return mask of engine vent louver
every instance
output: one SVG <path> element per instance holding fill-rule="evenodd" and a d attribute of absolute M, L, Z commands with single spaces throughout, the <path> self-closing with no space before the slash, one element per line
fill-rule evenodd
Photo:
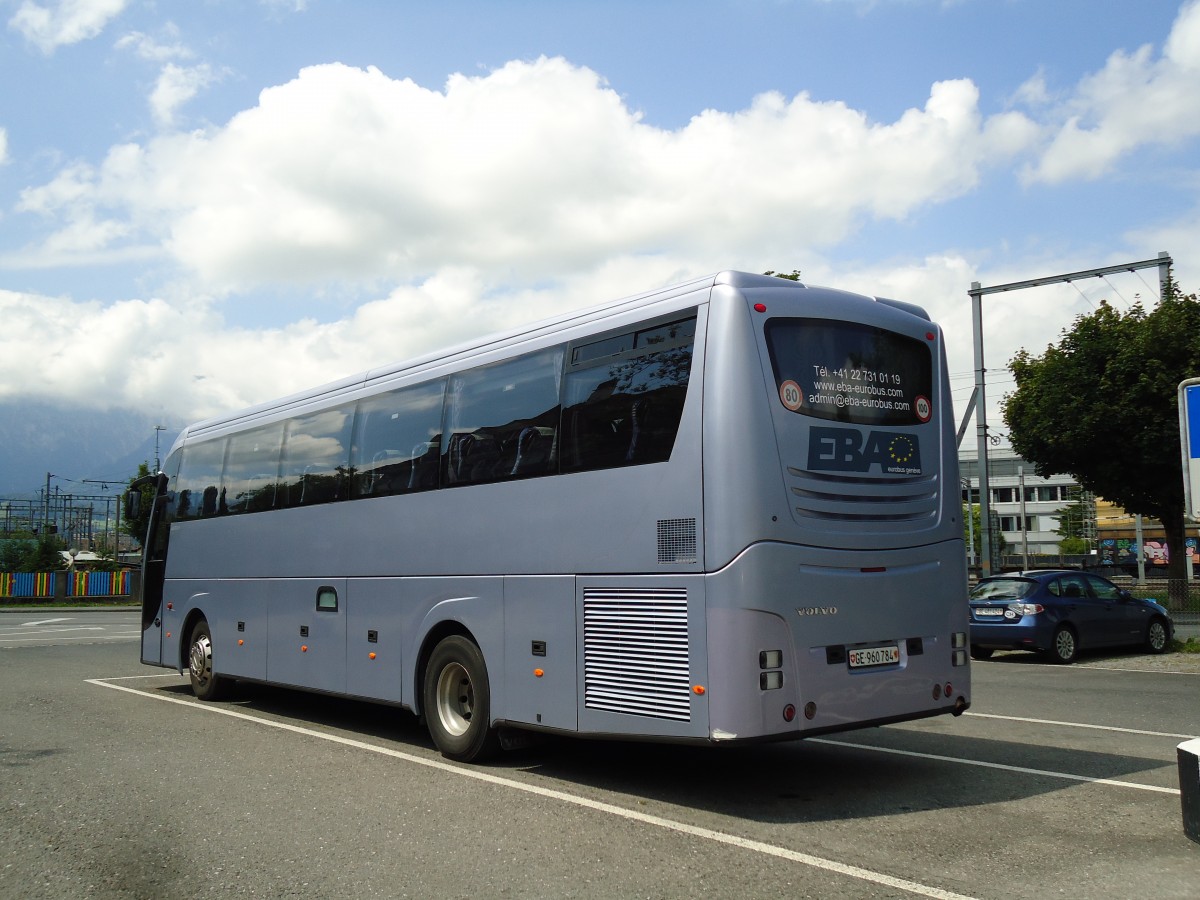
<path fill-rule="evenodd" d="M 687 518 L 663 519 L 657 521 L 657 560 L 659 564 L 697 563 L 697 539 L 696 518 Z"/>
<path fill-rule="evenodd" d="M 788 466 L 789 486 L 794 513 L 798 521 L 819 522 L 820 527 L 837 530 L 856 529 L 875 523 L 886 523 L 890 529 L 898 531 L 920 531 L 936 524 L 939 507 L 939 484 L 936 475 L 884 480 L 843 477 L 811 472 Z"/>
<path fill-rule="evenodd" d="M 687 592 L 684 588 L 672 589 L 589 588 L 584 590 L 584 681 L 585 707 L 592 709 L 682 721 L 690 721 L 691 694 L 689 660 Z"/>

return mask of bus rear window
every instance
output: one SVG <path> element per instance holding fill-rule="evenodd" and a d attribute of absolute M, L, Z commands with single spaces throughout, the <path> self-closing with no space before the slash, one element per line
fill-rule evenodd
<path fill-rule="evenodd" d="M 932 416 L 932 358 L 929 343 L 872 326 L 856 323 L 804 318 L 770 319 L 764 328 L 780 403 L 791 411 L 818 418 L 865 425 L 914 425 L 928 422 Z"/>

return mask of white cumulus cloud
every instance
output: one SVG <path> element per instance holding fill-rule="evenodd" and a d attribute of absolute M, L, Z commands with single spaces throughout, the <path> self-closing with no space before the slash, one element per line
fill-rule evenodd
<path fill-rule="evenodd" d="M 18 32 L 45 53 L 51 53 L 60 46 L 73 44 L 96 37 L 112 19 L 119 15 L 128 6 L 128 0 L 60 0 L 56 3 L 39 3 L 32 0 L 24 0 L 9 22 L 9 28 Z"/>
<path fill-rule="evenodd" d="M 440 92 L 369 69 L 333 64 L 305 68 L 293 81 L 262 91 L 258 103 L 219 127 L 115 147 L 78 197 L 48 188 L 28 191 L 44 214 L 79 221 L 72 208 L 85 204 L 126 228 L 106 231 L 139 242 L 158 242 L 213 291 L 273 282 L 350 281 L 359 283 L 406 282 L 443 267 L 465 264 L 531 279 L 574 266 L 593 266 L 615 254 L 755 251 L 777 255 L 834 244 L 870 218 L 903 219 L 923 207 L 973 190 L 984 166 L 1021 151 L 1036 131 L 1018 112 L 984 119 L 975 86 L 967 80 L 936 83 L 922 107 L 909 109 L 894 122 L 877 122 L 843 104 L 767 93 L 737 113 L 706 110 L 675 131 L 649 126 L 595 73 L 557 58 L 510 63 L 484 76 L 455 75 Z M 212 73 L 182 69 L 161 83 L 160 118 L 167 119 Z"/>
<path fill-rule="evenodd" d="M 1054 183 L 1076 178 L 1094 178 L 1104 174 L 1123 156 L 1143 145 L 1170 145 L 1200 134 L 1200 2 L 1193 0 L 1182 7 L 1160 55 L 1147 44 L 1130 53 L 1119 50 L 1111 55 L 1103 68 L 1082 80 L 1070 98 L 1057 110 L 1061 120 L 1041 158 L 1024 172 L 1025 181 Z M 1035 94 L 1035 88 L 1027 86 L 1026 95 Z"/>

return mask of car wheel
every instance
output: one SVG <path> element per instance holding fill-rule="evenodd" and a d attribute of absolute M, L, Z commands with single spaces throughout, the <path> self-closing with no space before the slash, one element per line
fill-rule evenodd
<path fill-rule="evenodd" d="M 1160 617 L 1155 617 L 1150 622 L 1147 629 L 1145 644 L 1150 653 L 1163 654 L 1168 648 L 1168 630 L 1165 621 Z"/>
<path fill-rule="evenodd" d="M 1055 663 L 1068 664 L 1074 662 L 1078 654 L 1078 640 L 1076 634 L 1072 628 L 1066 625 L 1060 625 L 1054 632 L 1050 654 Z"/>
<path fill-rule="evenodd" d="M 980 647 L 976 645 L 972 645 L 970 649 L 970 655 L 972 659 L 979 660 L 987 660 L 991 658 L 993 654 L 993 649 Z"/>

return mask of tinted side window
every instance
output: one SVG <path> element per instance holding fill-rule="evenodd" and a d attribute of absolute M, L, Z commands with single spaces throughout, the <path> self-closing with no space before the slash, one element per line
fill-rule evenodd
<path fill-rule="evenodd" d="M 225 512 L 234 513 L 263 511 L 274 509 L 283 431 L 282 422 L 230 436 L 222 482 L 222 495 L 225 505 Z"/>
<path fill-rule="evenodd" d="M 438 487 L 438 465 L 440 453 L 440 432 L 445 382 L 441 380 L 396 390 L 364 399 L 359 404 L 355 432 L 353 462 L 355 497 L 383 496 Z"/>
<path fill-rule="evenodd" d="M 1107 581 L 1094 576 L 1086 575 L 1087 582 L 1091 587 L 1092 593 L 1098 598 L 1108 600 L 1118 600 L 1121 596 L 1119 588 Z"/>
<path fill-rule="evenodd" d="M 1059 581 L 1060 588 L 1059 595 L 1065 598 L 1079 598 L 1088 596 L 1088 589 L 1085 581 L 1083 575 L 1068 575 L 1060 578 Z"/>
<path fill-rule="evenodd" d="M 330 502 L 346 498 L 348 491 L 348 472 L 353 406 L 347 406 L 301 416 L 289 421 L 282 454 L 281 479 L 278 504 L 282 507 L 296 507 Z"/>
<path fill-rule="evenodd" d="M 671 454 L 682 414 L 690 374 L 696 319 L 692 318 L 631 333 L 630 340 L 612 339 L 572 350 L 576 365 L 567 373 L 564 397 L 562 471 L 577 471 L 665 461 Z M 608 358 L 594 358 L 589 349 L 604 345 L 623 349 Z"/>
<path fill-rule="evenodd" d="M 445 453 L 446 484 L 457 485 L 550 474 L 555 471 L 559 416 L 559 391 L 562 368 L 563 349 L 559 347 L 457 374 L 450 379 L 446 405 L 446 431 L 448 438 Z"/>
<path fill-rule="evenodd" d="M 218 514 L 222 506 L 219 488 L 227 440 L 222 438 L 184 446 L 177 489 L 176 518 L 180 520 L 210 517 Z"/>

